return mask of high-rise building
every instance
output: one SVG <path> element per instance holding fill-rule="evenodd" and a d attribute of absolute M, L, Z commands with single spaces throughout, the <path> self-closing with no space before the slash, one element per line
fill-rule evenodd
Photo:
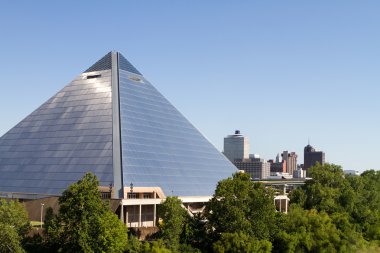
<path fill-rule="evenodd" d="M 265 179 L 269 177 L 270 175 L 270 163 L 261 158 L 257 157 L 252 157 L 249 159 L 247 159 L 243 161 L 235 161 L 234 163 L 236 167 L 240 170 L 244 170 L 244 172 L 250 174 L 251 178 L 254 179 Z"/>
<path fill-rule="evenodd" d="M 281 163 L 280 156 L 279 152 L 276 157 L 276 163 Z"/>
<path fill-rule="evenodd" d="M 133 192 L 133 197 L 137 196 L 139 191 L 161 192 L 162 197 L 172 195 L 182 197 L 191 196 L 194 202 L 198 197 L 204 201 L 212 195 L 219 180 L 229 177 L 238 170 L 162 95 L 155 88 L 124 56 L 117 52 L 110 52 L 84 72 L 4 135 L 0 139 L 0 196 L 12 196 L 18 198 L 37 198 L 49 195 L 59 195 L 71 184 L 82 178 L 86 172 L 92 172 L 98 177 L 101 187 L 112 187 L 112 197 L 125 200 Z M 149 200 L 151 206 L 160 200 Z M 156 199 L 156 194 L 146 194 L 140 196 L 152 196 Z M 130 202 L 122 202 L 123 205 Z"/>
<path fill-rule="evenodd" d="M 304 164 L 303 169 L 307 171 L 310 167 L 314 166 L 317 162 L 322 165 L 325 163 L 325 153 L 322 151 L 316 151 L 309 143 L 304 149 Z"/>
<path fill-rule="evenodd" d="M 235 133 L 224 138 L 224 150 L 223 154 L 232 162 L 237 161 L 242 161 L 245 159 L 249 159 L 249 143 L 248 138 L 242 135 L 239 130 L 236 130 Z"/>
<path fill-rule="evenodd" d="M 293 171 L 297 169 L 297 157 L 298 157 L 296 153 L 294 152 L 283 151 L 282 155 L 282 159 L 286 161 L 286 172 L 290 174 L 291 176 L 293 173 Z"/>

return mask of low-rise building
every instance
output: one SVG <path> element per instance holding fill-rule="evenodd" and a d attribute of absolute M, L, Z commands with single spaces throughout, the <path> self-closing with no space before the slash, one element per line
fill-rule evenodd
<path fill-rule="evenodd" d="M 293 178 L 305 178 L 306 176 L 306 171 L 301 169 L 297 169 L 293 171 Z"/>
<path fill-rule="evenodd" d="M 344 170 L 344 173 L 348 175 L 350 175 L 359 176 L 360 174 L 361 173 L 357 170 Z"/>

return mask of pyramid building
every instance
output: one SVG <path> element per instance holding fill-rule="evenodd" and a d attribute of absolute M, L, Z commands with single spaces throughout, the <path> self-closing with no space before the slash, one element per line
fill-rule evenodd
<path fill-rule="evenodd" d="M 91 171 L 98 177 L 101 186 L 112 187 L 113 198 L 124 199 L 129 191 L 140 188 L 158 188 L 164 196 L 173 195 L 186 197 L 195 196 L 211 196 L 215 189 L 217 182 L 232 175 L 237 170 L 174 106 L 150 84 L 136 68 L 118 52 L 110 52 L 81 74 L 65 87 L 0 138 L 0 196 L 15 195 L 24 198 L 36 198 L 47 195 L 59 195 L 71 184 L 82 178 L 85 173 Z"/>

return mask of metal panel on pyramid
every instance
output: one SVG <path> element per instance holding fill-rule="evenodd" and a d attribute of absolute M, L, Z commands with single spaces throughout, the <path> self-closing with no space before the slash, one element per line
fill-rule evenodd
<path fill-rule="evenodd" d="M 118 52 L 110 52 L 74 80 L 8 132 L 0 138 L 0 193 L 48 194 L 59 195 L 69 185 L 80 179 L 88 171 L 95 173 L 103 186 L 113 185 L 118 192 L 117 197 L 123 198 L 124 191 L 131 183 L 136 187 L 160 187 L 166 195 L 189 196 L 211 196 L 218 181 L 231 175 L 236 169 L 195 127 L 150 84 L 133 65 Z"/>
<path fill-rule="evenodd" d="M 0 192 L 10 192 L 58 194 L 70 184 L 82 178 L 84 173 L 88 171 L 94 172 L 103 184 L 113 182 L 112 165 L 112 121 L 111 86 L 111 71 L 102 71 L 102 77 L 95 79 L 86 79 L 86 75 L 80 75 L 54 96 L 0 138 Z"/>

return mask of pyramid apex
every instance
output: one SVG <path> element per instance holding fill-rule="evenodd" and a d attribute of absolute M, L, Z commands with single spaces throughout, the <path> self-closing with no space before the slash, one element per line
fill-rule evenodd
<path fill-rule="evenodd" d="M 119 65 L 119 69 L 124 70 L 131 72 L 135 74 L 142 75 L 126 58 L 119 52 L 118 53 Z"/>
<path fill-rule="evenodd" d="M 113 55 L 117 57 L 118 57 L 118 65 L 119 69 L 131 72 L 135 74 L 142 75 L 120 52 L 113 50 L 109 52 L 94 64 L 91 67 L 84 71 L 84 73 L 95 71 L 107 70 L 111 70 L 112 68 L 112 59 Z"/>
<path fill-rule="evenodd" d="M 112 52 L 109 52 L 89 68 L 85 71 L 84 72 L 84 73 L 89 72 L 96 71 L 107 70 L 112 69 Z"/>

